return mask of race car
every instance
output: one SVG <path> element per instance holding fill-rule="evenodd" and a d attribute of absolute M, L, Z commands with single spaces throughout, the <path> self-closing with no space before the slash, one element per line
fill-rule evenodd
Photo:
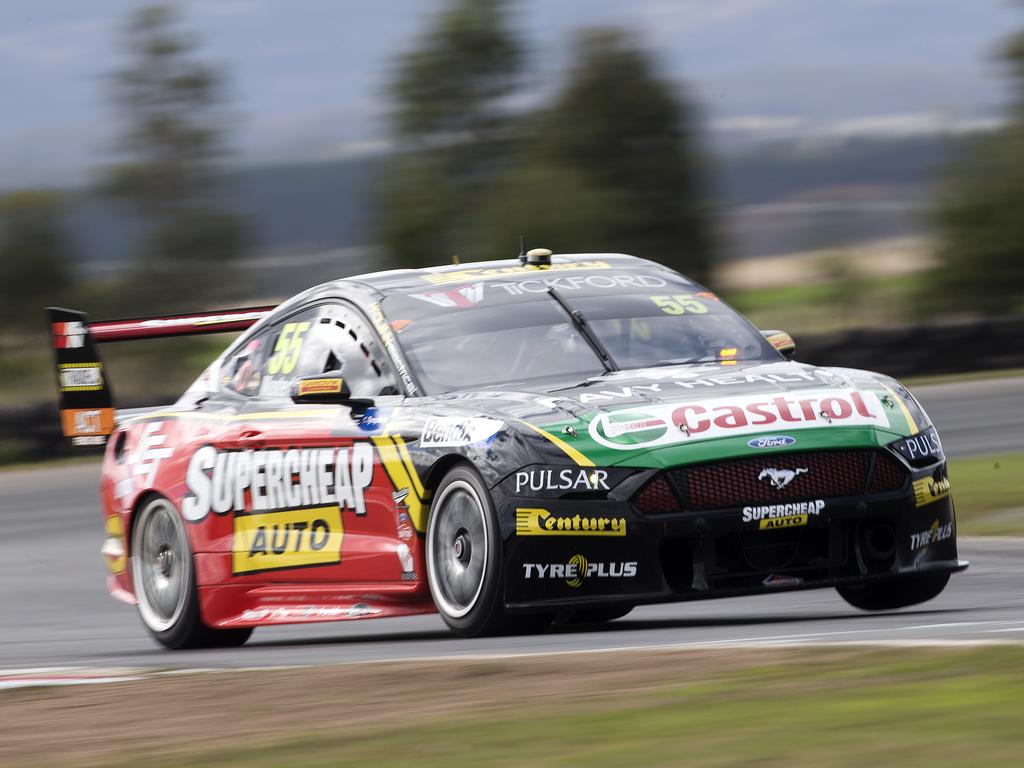
<path fill-rule="evenodd" d="M 78 444 L 104 444 L 101 491 L 109 590 L 114 597 L 136 606 L 146 629 L 166 648 L 242 645 L 257 626 L 439 613 L 450 629 L 463 636 L 541 630 L 553 621 L 609 621 L 642 604 L 830 587 L 860 610 L 888 610 L 933 599 L 967 563 L 957 557 L 954 510 L 942 444 L 924 409 L 903 385 L 879 373 L 796 363 L 794 342 L 786 332 L 758 330 L 711 291 L 662 265 L 622 254 L 563 254 L 536 248 L 518 259 L 381 272 L 328 282 L 275 306 L 94 323 L 79 311 L 50 308 L 63 431 Z M 117 411 L 97 344 L 120 340 L 244 330 L 171 406 Z"/>

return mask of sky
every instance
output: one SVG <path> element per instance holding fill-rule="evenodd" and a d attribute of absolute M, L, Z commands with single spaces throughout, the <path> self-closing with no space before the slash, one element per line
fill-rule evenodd
<path fill-rule="evenodd" d="M 816 138 L 864 135 L 910 135 L 941 130 L 971 130 L 991 125 L 1000 114 L 1006 88 L 993 54 L 1001 39 L 1024 25 L 1024 7 L 1009 0 L 520 0 L 514 22 L 528 39 L 531 93 L 551 93 L 569 64 L 573 32 L 589 25 L 619 25 L 631 28 L 658 60 L 662 74 L 695 100 L 715 140 L 730 141 L 789 136 Z M 383 150 L 387 145 L 385 87 L 392 62 L 422 31 L 443 0 L 182 0 L 187 26 L 201 38 L 201 57 L 226 68 L 237 161 L 260 163 L 345 157 Z M 110 158 L 118 122 L 109 102 L 108 74 L 123 62 L 117 44 L 125 15 L 140 4 L 129 0 L 5 0 L 0 5 L 0 187 L 81 183 Z"/>

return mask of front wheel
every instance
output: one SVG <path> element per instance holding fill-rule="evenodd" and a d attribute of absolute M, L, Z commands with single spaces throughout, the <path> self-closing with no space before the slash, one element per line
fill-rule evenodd
<path fill-rule="evenodd" d="M 502 603 L 501 540 L 497 518 L 490 495 L 478 473 L 469 465 L 459 465 L 446 475 L 437 491 L 429 520 L 426 539 L 426 558 L 428 581 L 433 599 L 443 620 L 456 633 L 467 637 L 503 632 L 508 626 Z"/>
<path fill-rule="evenodd" d="M 923 573 L 897 577 L 869 583 L 837 586 L 837 590 L 841 597 L 854 607 L 868 611 L 892 610 L 925 602 L 939 595 L 948 583 L 950 575 L 947 571 L 940 573 Z"/>
<path fill-rule="evenodd" d="M 170 649 L 241 646 L 253 632 L 249 629 L 212 630 L 201 622 L 190 544 L 183 521 L 171 502 L 159 496 L 150 500 L 140 510 L 132 531 L 131 564 L 133 581 L 139 614 L 148 631 L 162 645 Z"/>

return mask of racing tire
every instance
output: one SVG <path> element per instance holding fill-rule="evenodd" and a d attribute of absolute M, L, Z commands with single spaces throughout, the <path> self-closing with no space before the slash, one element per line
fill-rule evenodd
<path fill-rule="evenodd" d="M 577 611 L 570 616 L 567 623 L 575 624 L 606 623 L 623 617 L 629 614 L 636 607 L 631 605 Z"/>
<path fill-rule="evenodd" d="M 478 472 L 469 465 L 462 464 L 449 471 L 437 489 L 428 522 L 425 547 L 428 584 L 435 604 L 443 620 L 456 634 L 466 637 L 499 634 L 512 629 L 517 618 L 528 620 L 532 617 L 508 617 L 503 608 L 502 544 L 497 516 L 491 497 Z"/>
<path fill-rule="evenodd" d="M 837 591 L 844 600 L 854 607 L 867 611 L 877 611 L 892 610 L 925 602 L 939 595 L 948 583 L 950 575 L 947 571 L 940 573 L 927 573 L 904 576 L 863 584 L 842 585 L 837 587 Z"/>
<path fill-rule="evenodd" d="M 139 614 L 145 627 L 158 643 L 171 650 L 205 647 L 235 647 L 243 645 L 252 633 L 252 628 L 219 630 L 208 627 L 201 621 L 192 554 L 183 520 L 171 502 L 163 497 L 155 497 L 146 502 L 139 511 L 132 530 L 131 570 Z"/>

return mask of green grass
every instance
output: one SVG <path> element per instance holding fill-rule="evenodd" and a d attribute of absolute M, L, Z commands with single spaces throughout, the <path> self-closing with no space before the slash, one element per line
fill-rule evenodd
<path fill-rule="evenodd" d="M 882 278 L 862 277 L 836 282 L 817 283 L 723 293 L 723 298 L 744 314 L 759 328 L 782 328 L 796 337 L 852 328 L 884 326 L 915 322 L 914 309 L 919 281 L 914 275 Z"/>
<path fill-rule="evenodd" d="M 172 755 L 145 756 L 146 766 L 247 767 L 426 766 L 670 766 L 850 766 L 881 765 L 918 766 L 952 765 L 995 766 L 1020 765 L 1024 739 L 1024 648 L 1002 646 L 982 649 L 810 650 L 791 652 L 780 662 L 748 666 L 758 650 L 741 650 L 748 662 L 739 662 L 737 672 L 692 674 L 683 669 L 666 669 L 663 688 L 639 694 L 611 691 L 597 700 L 580 700 L 569 690 L 548 696 L 529 707 L 511 711 L 493 703 L 479 704 L 474 713 L 440 719 L 427 713 L 396 712 L 389 721 L 367 731 L 291 733 L 261 744 L 239 743 L 208 750 L 181 749 Z M 629 656 L 610 657 L 612 663 L 629 664 Z M 120 765 L 141 765 L 142 754 Z M 492 700 L 501 702 L 501 690 L 496 686 Z M 344 691 L 338 691 L 338 707 L 344 707 Z M 686 663 L 686 656 L 672 656 L 673 663 Z M 438 696 L 458 695 L 456 691 L 438 691 Z"/>
<path fill-rule="evenodd" d="M 949 460 L 949 473 L 959 532 L 964 534 L 983 535 L 1024 535 L 1024 452 L 964 458 L 954 458 Z"/>

